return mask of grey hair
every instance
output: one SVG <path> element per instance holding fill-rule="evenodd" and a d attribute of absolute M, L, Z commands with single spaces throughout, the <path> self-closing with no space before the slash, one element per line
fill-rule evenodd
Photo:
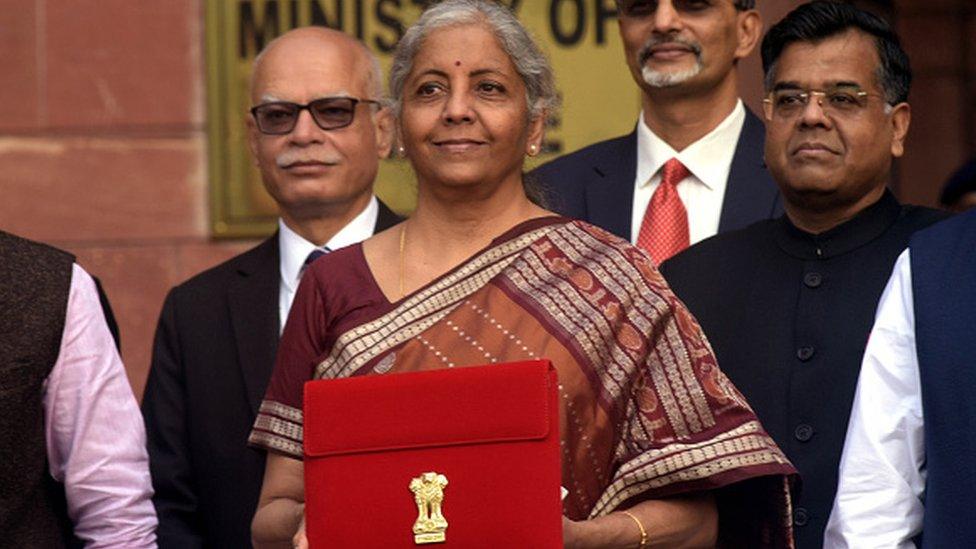
<path fill-rule="evenodd" d="M 525 86 L 531 120 L 558 108 L 559 101 L 552 69 L 547 59 L 524 27 L 509 9 L 495 2 L 483 0 L 445 0 L 426 9 L 417 22 L 408 29 L 398 43 L 393 59 L 389 80 L 394 112 L 399 116 L 405 81 L 412 68 L 414 60 L 425 38 L 434 30 L 447 27 L 471 24 L 483 24 L 489 28 L 515 67 Z"/>

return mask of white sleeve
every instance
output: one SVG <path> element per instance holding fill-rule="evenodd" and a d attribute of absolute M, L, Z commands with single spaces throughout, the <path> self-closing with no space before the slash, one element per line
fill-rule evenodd
<path fill-rule="evenodd" d="M 840 467 L 838 491 L 825 534 L 824 548 L 914 548 L 912 539 L 921 532 L 924 509 L 922 502 L 925 480 L 924 433 L 918 365 L 915 342 L 914 319 L 909 251 L 905 250 L 897 260 L 892 276 L 881 298 L 874 326 L 865 352 Z"/>
<path fill-rule="evenodd" d="M 88 549 L 109 547 L 142 548 L 155 547 L 155 530 L 157 522 L 151 499 L 153 493 L 149 471 L 144 424 L 112 337 L 106 324 L 93 279 L 79 265 L 74 265 L 59 356 L 46 381 L 44 390 L 45 432 L 50 473 L 57 480 L 63 483 L 70 517 L 77 537 L 84 541 Z"/>

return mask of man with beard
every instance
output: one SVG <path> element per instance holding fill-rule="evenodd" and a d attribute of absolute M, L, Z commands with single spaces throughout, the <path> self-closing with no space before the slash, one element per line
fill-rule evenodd
<path fill-rule="evenodd" d="M 245 444 L 272 371 L 279 337 L 304 269 L 319 255 L 364 239 L 396 223 L 398 218 L 372 194 L 379 159 L 389 155 L 392 138 L 392 116 L 382 102 L 382 78 L 377 60 L 361 43 L 335 30 L 311 27 L 294 30 L 271 42 L 256 59 L 251 84 L 252 111 L 248 121 L 248 141 L 266 188 L 280 208 L 279 232 L 253 249 L 174 287 L 165 300 L 158 326 L 151 369 L 143 402 L 159 526 L 158 535 L 160 547 L 250 547 L 250 524 L 257 502 L 264 469 L 264 453 L 249 449 Z"/>
<path fill-rule="evenodd" d="M 765 158 L 784 198 L 785 216 L 706 240 L 664 263 L 661 272 L 702 325 L 723 370 L 747 398 L 767 430 L 799 470 L 803 481 L 800 496 L 794 500 L 794 523 L 798 548 L 820 547 L 837 484 L 839 462 L 860 365 L 877 304 L 894 263 L 913 233 L 944 216 L 934 210 L 900 205 L 887 188 L 893 159 L 902 155 L 910 120 L 908 97 L 911 75 L 908 59 L 891 27 L 879 18 L 847 4 L 819 1 L 799 7 L 770 29 L 761 46 L 767 94 L 763 110 L 767 120 Z"/>
<path fill-rule="evenodd" d="M 737 95 L 737 62 L 751 52 L 762 33 L 762 24 L 753 0 L 618 0 L 619 26 L 629 69 L 641 92 L 642 111 L 634 131 L 625 136 L 598 143 L 544 165 L 533 173 L 550 196 L 551 207 L 563 214 L 596 224 L 646 249 L 658 263 L 690 245 L 718 233 L 739 228 L 781 212 L 778 193 L 763 164 L 763 123 L 744 107 Z"/>

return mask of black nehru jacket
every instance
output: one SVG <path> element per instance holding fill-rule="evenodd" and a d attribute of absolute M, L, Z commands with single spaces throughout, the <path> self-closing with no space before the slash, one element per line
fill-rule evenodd
<path fill-rule="evenodd" d="M 794 498 L 794 520 L 797 548 L 820 548 L 836 490 L 837 472 L 861 361 L 878 302 L 898 255 L 905 249 L 913 232 L 944 218 L 946 214 L 926 208 L 900 205 L 888 190 L 881 199 L 849 221 L 817 236 L 799 230 L 784 216 L 705 240 L 662 264 L 662 274 L 699 321 L 714 350 L 720 367 L 745 395 L 765 427 L 798 469 L 803 480 L 799 495 Z"/>

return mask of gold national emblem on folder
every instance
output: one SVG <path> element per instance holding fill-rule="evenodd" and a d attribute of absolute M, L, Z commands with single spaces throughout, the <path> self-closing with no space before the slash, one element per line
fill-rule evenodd
<path fill-rule="evenodd" d="M 444 475 L 433 472 L 426 472 L 411 480 L 408 488 L 413 492 L 418 511 L 418 516 L 412 528 L 416 545 L 445 542 L 448 523 L 443 515 L 442 508 L 444 496 L 443 490 L 448 485 L 448 480 Z"/>

